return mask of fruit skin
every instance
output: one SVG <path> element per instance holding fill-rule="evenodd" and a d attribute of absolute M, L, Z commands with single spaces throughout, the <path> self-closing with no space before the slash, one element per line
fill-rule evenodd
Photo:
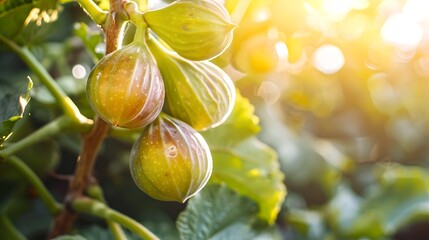
<path fill-rule="evenodd" d="M 231 43 L 233 35 L 233 29 L 237 26 L 231 22 L 227 10 L 220 4 L 212 0 L 178 0 L 163 8 L 146 12 L 144 14 L 144 18 L 150 29 L 154 32 L 175 51 L 184 58 L 197 61 L 210 59 L 215 57 L 222 53 Z"/>
<path fill-rule="evenodd" d="M 165 93 L 162 77 L 157 67 L 155 60 L 151 54 L 145 42 L 134 42 L 120 49 L 105 56 L 93 69 L 88 79 L 87 88 L 87 97 L 92 108 L 101 118 L 115 126 L 130 128 L 137 128 L 142 127 L 153 121 L 157 117 L 161 110 L 163 105 Z"/>
<path fill-rule="evenodd" d="M 148 45 L 157 60 L 164 81 L 166 94 L 164 109 L 172 116 L 185 122 L 198 131 L 206 130 L 217 126 L 224 122 L 231 112 L 234 106 L 236 94 L 234 84 L 228 75 L 221 69 L 214 64 L 208 61 L 191 61 L 183 58 L 161 46 L 154 38 L 148 39 Z"/>
<path fill-rule="evenodd" d="M 145 128 L 139 139 L 135 144 L 131 152 L 131 160 L 130 165 L 132 177 L 139 188 L 153 198 L 165 201 L 171 201 L 184 202 L 203 188 L 211 176 L 213 163 L 209 148 L 203 137 L 188 125 L 165 114 L 161 113 L 157 119 Z"/>

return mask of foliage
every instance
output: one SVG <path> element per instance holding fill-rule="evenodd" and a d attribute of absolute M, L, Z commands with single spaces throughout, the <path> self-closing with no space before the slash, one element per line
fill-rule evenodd
<path fill-rule="evenodd" d="M 143 129 L 105 128 L 107 136 L 100 148 L 94 172 L 98 184 L 89 181 L 75 202 L 67 202 L 70 178 L 79 167 L 76 161 L 92 138 L 91 132 L 98 124 L 86 97 L 85 86 L 90 71 L 105 55 L 111 33 L 104 23 L 110 10 L 109 1 L 71 0 L 5 0 L 0 2 L 0 116 L 1 125 L 0 158 L 0 239 L 45 239 L 65 202 L 80 213 L 71 231 L 65 232 L 56 239 L 141 239 L 141 234 L 152 233 L 162 239 L 378 239 L 421 239 L 429 235 L 428 188 L 428 153 L 429 122 L 427 90 L 429 86 L 428 7 L 425 1 L 400 0 L 352 1 L 330 0 L 315 1 L 273 0 L 235 0 L 217 1 L 225 4 L 233 25 L 222 21 L 216 32 L 204 32 L 207 41 L 229 43 L 230 38 L 222 39 L 222 32 L 234 27 L 232 43 L 228 49 L 217 49 L 218 44 L 210 44 L 208 57 L 197 42 L 204 38 L 193 38 L 194 44 L 181 44 L 185 33 L 202 31 L 196 26 L 171 29 L 166 24 L 173 18 L 162 13 L 179 9 L 154 10 L 175 1 L 167 0 L 134 0 L 138 8 L 119 16 L 118 20 L 132 18 L 132 23 L 124 27 L 124 43 L 131 43 L 140 21 L 146 18 L 157 31 L 149 34 L 167 49 L 185 50 L 183 56 L 206 59 L 222 68 L 233 81 L 237 91 L 234 108 L 228 118 L 219 126 L 200 132 L 209 146 L 213 161 L 212 175 L 207 185 L 184 204 L 157 201 L 142 193 L 134 183 L 129 170 L 129 158 L 132 145 L 138 138 Z M 21 109 L 18 99 L 21 94 L 25 95 L 27 107 Z M 208 25 L 219 23 L 216 14 Z M 181 67 L 195 64 L 176 64 L 178 73 Z M 33 88 L 27 87 L 29 77 L 34 83 Z M 154 11 L 145 15 L 148 6 Z M 180 19 L 180 23 L 187 24 L 186 19 Z"/>

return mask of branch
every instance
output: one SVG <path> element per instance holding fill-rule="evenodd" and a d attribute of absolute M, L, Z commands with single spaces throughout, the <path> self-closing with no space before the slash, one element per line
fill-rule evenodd
<path fill-rule="evenodd" d="M 54 97 L 57 101 L 62 107 L 66 115 L 68 116 L 76 122 L 83 123 L 90 123 L 91 121 L 81 114 L 77 106 L 73 102 L 65 93 L 43 66 L 35 57 L 28 48 L 19 46 L 17 44 L 1 35 L 0 36 L 0 42 L 2 42 L 20 57 L 34 73 L 38 76 L 40 80 L 48 89 L 52 93 Z"/>
<path fill-rule="evenodd" d="M 106 220 L 107 224 L 113 235 L 116 240 L 126 240 L 127 238 L 121 226 L 117 223 L 110 220 Z M 102 188 L 98 185 L 94 185 L 90 187 L 87 190 L 88 195 L 101 202 L 107 205 L 106 200 L 105 200 Z"/>
<path fill-rule="evenodd" d="M 135 233 L 142 238 L 146 240 L 156 240 L 160 239 L 146 228 L 134 220 L 123 214 L 110 208 L 103 203 L 99 201 L 84 197 L 82 197 L 77 199 L 72 202 L 72 206 L 76 211 L 85 213 L 100 217 L 106 220 L 114 221 L 120 224 Z"/>
<path fill-rule="evenodd" d="M 108 16 L 105 23 L 103 27 L 106 37 L 106 54 L 107 54 L 116 50 L 120 47 L 122 43 L 123 31 L 124 24 L 127 19 L 128 21 L 128 16 L 125 11 L 122 4 L 122 0 L 109 0 L 110 6 L 110 10 Z"/>
<path fill-rule="evenodd" d="M 60 133 L 63 133 L 68 130 L 72 130 L 80 132 L 88 131 L 91 124 L 86 123 L 84 124 L 77 124 L 73 122 L 66 116 L 61 116 L 31 134 L 19 141 L 9 145 L 4 149 L 0 151 L 0 157 L 4 157 L 11 156 L 17 152 L 23 149 L 31 146 L 50 137 L 54 136 Z"/>
<path fill-rule="evenodd" d="M 6 159 L 6 163 L 10 164 L 13 166 L 22 173 L 35 188 L 39 195 L 51 214 L 54 215 L 58 213 L 62 210 L 63 206 L 54 199 L 54 198 L 46 188 L 40 179 L 22 160 L 15 156 L 11 156 Z"/>
<path fill-rule="evenodd" d="M 70 183 L 70 187 L 65 200 L 66 207 L 75 199 L 81 196 L 84 189 L 93 182 L 93 167 L 95 163 L 96 155 L 101 144 L 105 138 L 110 127 L 110 125 L 99 118 L 97 118 L 90 133 L 84 137 L 83 145 L 80 156 L 78 157 L 76 171 L 75 169 L 75 174 Z M 67 232 L 73 223 L 77 216 L 75 212 L 68 208 L 66 208 L 56 217 L 53 228 L 48 238 L 54 238 Z"/>
<path fill-rule="evenodd" d="M 66 206 L 70 206 L 74 200 L 80 198 L 85 188 L 91 184 L 93 180 L 93 167 L 95 163 L 97 151 L 106 136 L 109 129 L 110 125 L 97 116 L 92 130 L 88 135 L 84 137 L 83 147 L 80 155 L 78 159 L 78 163 L 75 171 L 75 175 L 70 184 L 70 188 L 65 200 Z M 106 37 L 106 54 L 107 54 L 116 50 L 121 46 L 123 26 L 127 19 L 127 15 L 124 10 L 122 4 L 122 0 L 109 0 L 110 6 L 109 13 L 103 27 Z M 71 209 L 67 208 L 55 219 L 53 228 L 48 237 L 53 238 L 63 234 L 68 231 L 76 218 L 78 214 Z"/>

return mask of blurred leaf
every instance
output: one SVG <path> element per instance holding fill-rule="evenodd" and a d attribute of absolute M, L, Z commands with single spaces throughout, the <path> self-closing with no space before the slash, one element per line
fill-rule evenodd
<path fill-rule="evenodd" d="M 266 143 L 275 148 L 278 154 L 282 168 L 287 177 L 289 182 L 296 185 L 301 188 L 313 182 L 317 182 L 325 188 L 324 190 L 330 191 L 338 182 L 341 171 L 346 170 L 345 168 L 349 168 L 349 160 L 343 156 L 329 144 L 321 141 L 316 144 L 312 137 L 303 133 L 296 133 L 283 122 L 279 111 L 276 105 L 266 106 L 268 105 L 257 105 L 258 115 L 261 116 L 261 123 L 263 131 L 259 137 Z M 334 158 L 331 159 L 323 158 L 322 153 L 328 157 L 334 152 Z"/>
<path fill-rule="evenodd" d="M 327 232 L 322 213 L 317 211 L 301 210 L 295 209 L 288 212 L 286 218 L 287 222 L 291 225 L 295 234 L 294 239 L 304 239 L 308 240 L 317 239 L 324 239 L 324 236 L 326 236 Z"/>
<path fill-rule="evenodd" d="M 60 11 L 58 3 L 58 0 L 4 0 L 0 2 L 0 24 L 2 27 L 0 30 L 0 34 L 7 38 L 16 40 L 19 38 L 26 38 L 24 39 L 20 39 L 20 43 L 26 44 L 30 43 L 29 39 L 34 39 L 40 30 L 44 31 L 45 23 L 50 23 L 56 20 Z"/>
<path fill-rule="evenodd" d="M 32 187 L 28 187 L 21 198 L 15 198 L 13 205 L 11 210 L 10 208 L 7 215 L 12 216 L 12 210 L 16 212 L 21 211 L 19 217 L 16 221 L 16 226 L 25 236 L 29 236 L 30 240 L 32 237 L 30 236 L 35 236 L 41 233 L 46 233 L 50 228 L 52 221 L 51 215 L 48 211 L 45 205 L 39 198 L 31 199 L 28 192 L 35 191 Z M 24 203 L 27 206 L 23 206 Z M 37 219 L 37 221 L 34 220 Z"/>
<path fill-rule="evenodd" d="M 258 117 L 254 115 L 254 106 L 251 105 L 248 99 L 244 98 L 237 90 L 237 96 L 235 105 L 233 110 L 231 114 L 227 120 L 219 126 L 213 129 L 210 129 L 201 133 L 204 137 L 210 146 L 211 145 L 232 146 L 247 138 L 256 134 L 260 131 L 259 122 Z"/>
<path fill-rule="evenodd" d="M 80 23 L 76 23 L 74 26 L 74 35 L 78 36 L 82 41 L 84 45 L 87 49 L 92 58 L 94 63 L 97 63 L 104 55 L 104 50 L 105 52 L 102 32 L 98 30 L 94 31 L 91 30 L 85 23 L 81 22 Z"/>
<path fill-rule="evenodd" d="M 84 236 L 78 235 L 62 235 L 64 236 L 60 236 L 52 239 L 53 240 L 87 240 L 87 238 L 82 237 Z"/>
<path fill-rule="evenodd" d="M 25 239 L 25 237 L 18 231 L 17 231 L 13 225 L 7 217 L 3 215 L 0 215 L 0 238 L 2 239 L 21 240 Z"/>
<path fill-rule="evenodd" d="M 270 223 L 274 222 L 280 209 L 281 204 L 286 194 L 285 186 L 283 184 L 283 174 L 279 169 L 279 165 L 277 161 L 277 156 L 273 150 L 255 138 L 250 138 L 233 147 L 211 146 L 211 150 L 214 161 L 212 180 L 214 182 L 223 182 L 236 191 L 250 198 L 258 203 L 260 208 L 259 216 L 263 219 Z"/>
<path fill-rule="evenodd" d="M 331 226 L 339 231 L 343 229 L 353 221 L 355 217 L 359 214 L 362 199 L 357 196 L 349 187 L 344 184 L 338 187 L 335 196 L 331 199 L 326 208 L 327 218 Z M 345 208 L 348 211 L 344 211 Z"/>
<path fill-rule="evenodd" d="M 95 239 L 112 240 L 114 239 L 111 233 L 108 229 L 103 228 L 97 225 L 93 225 L 91 226 L 86 228 L 78 232 L 81 234 L 77 236 L 81 236 L 86 239 Z"/>
<path fill-rule="evenodd" d="M 345 235 L 353 237 L 367 237 L 373 239 L 377 239 L 392 235 L 398 230 L 410 224 L 423 220 L 429 220 L 429 172 L 419 167 L 408 167 L 397 165 L 389 167 L 380 173 L 380 181 L 379 185 L 375 187 L 367 199 L 363 202 L 361 207 L 358 212 L 359 214 L 345 227 Z"/>
<path fill-rule="evenodd" d="M 155 218 L 151 213 L 151 216 L 146 220 L 142 222 L 144 226 L 146 226 L 152 232 L 161 239 L 166 240 L 176 240 L 180 239 L 178 230 L 177 230 L 175 222 L 171 217 L 167 215 L 163 212 L 158 212 L 156 213 L 152 213 L 157 216 Z M 138 236 L 134 237 L 137 240 Z M 147 211 L 144 212 L 147 213 Z"/>
<path fill-rule="evenodd" d="M 213 157 L 214 163 L 212 181 L 217 182 L 223 182 L 236 191 L 252 199 L 258 203 L 260 210 L 259 216 L 271 224 L 275 221 L 278 212 L 286 194 L 286 190 L 283 181 L 284 177 L 280 170 L 276 153 L 269 147 L 253 137 L 259 130 L 258 122 L 257 118 L 253 115 L 253 106 L 249 104 L 248 100 L 238 95 L 235 107 L 232 114 L 225 123 L 218 127 L 202 133 L 209 144 Z"/>
<path fill-rule="evenodd" d="M 210 185 L 204 189 L 190 200 L 186 209 L 178 216 L 177 225 L 182 240 L 219 239 L 251 239 L 257 235 L 252 229 L 251 224 L 256 219 L 257 209 L 257 205 L 248 199 L 240 196 L 223 185 Z"/>
<path fill-rule="evenodd" d="M 0 97 L 0 106 L 2 106 L 0 109 L 0 119 L 2 123 L 0 127 L 0 146 L 10 137 L 13 131 L 13 128 L 17 121 L 19 121 L 23 116 L 26 107 L 31 98 L 30 94 L 30 90 L 32 89 L 33 84 L 30 78 L 28 84 L 25 89 L 13 89 L 8 93 L 5 94 Z"/>

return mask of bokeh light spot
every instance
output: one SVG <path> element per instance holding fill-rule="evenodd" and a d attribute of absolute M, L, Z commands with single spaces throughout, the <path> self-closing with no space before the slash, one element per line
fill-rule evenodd
<path fill-rule="evenodd" d="M 323 73 L 328 74 L 332 74 L 338 72 L 343 66 L 345 62 L 344 56 L 341 50 L 337 47 L 333 45 L 329 44 L 321 45 L 318 49 L 317 48 L 313 54 L 313 63 L 314 67 Z"/>
<path fill-rule="evenodd" d="M 85 68 L 85 67 L 79 64 L 75 65 L 72 69 L 72 73 L 73 77 L 75 77 L 77 79 L 82 79 L 86 77 L 87 72 Z"/>
<path fill-rule="evenodd" d="M 263 82 L 262 82 L 258 90 L 258 96 L 259 96 L 264 100 L 266 104 L 270 105 L 275 103 L 280 97 L 281 96 L 281 92 L 278 86 L 274 83 L 270 81 L 265 81 Z"/>
<path fill-rule="evenodd" d="M 392 44 L 404 49 L 412 49 L 416 47 L 420 42 L 423 36 L 423 31 L 421 27 L 411 18 L 407 15 L 399 14 L 395 14 L 388 18 L 384 24 L 381 30 L 381 34 L 385 42 Z"/>

